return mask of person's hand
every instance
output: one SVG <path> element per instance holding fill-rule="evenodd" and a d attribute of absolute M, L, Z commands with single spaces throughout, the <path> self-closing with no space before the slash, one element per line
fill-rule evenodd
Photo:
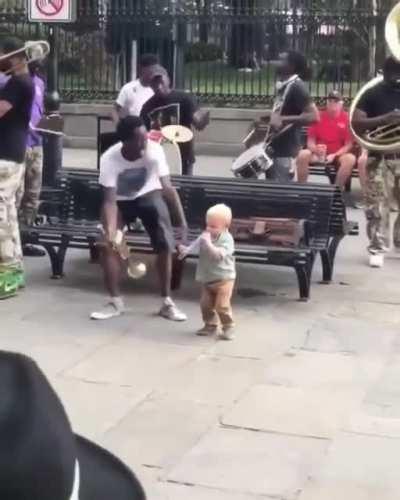
<path fill-rule="evenodd" d="M 201 131 L 203 130 L 209 125 L 210 121 L 210 111 L 200 109 L 195 112 L 194 117 L 194 123 L 197 130 Z"/>
<path fill-rule="evenodd" d="M 281 129 L 283 125 L 283 122 L 281 116 L 277 113 L 272 113 L 270 119 L 270 123 L 269 123 L 273 130 L 277 131 Z"/>
<path fill-rule="evenodd" d="M 327 146 L 324 144 L 317 144 L 315 148 L 315 152 L 319 159 L 321 160 L 325 160 L 326 158 Z"/>
<path fill-rule="evenodd" d="M 185 245 L 179 244 L 177 246 L 178 253 L 178 257 L 181 261 L 182 260 L 185 258 L 189 247 Z"/>
<path fill-rule="evenodd" d="M 400 125 L 400 110 L 396 109 L 388 113 L 386 113 L 383 117 L 383 123 L 386 124 L 399 123 Z"/>
<path fill-rule="evenodd" d="M 185 245 L 187 243 L 188 235 L 188 229 L 187 225 L 183 225 L 176 228 L 175 233 L 176 233 L 177 247 Z"/>
<path fill-rule="evenodd" d="M 330 154 L 326 156 L 326 163 L 328 164 L 332 164 L 334 161 L 336 157 L 336 155 L 334 154 Z"/>
<path fill-rule="evenodd" d="M 211 243 L 211 236 L 210 232 L 206 231 L 205 231 L 201 234 L 200 239 L 201 241 L 207 243 L 207 244 Z"/>
<path fill-rule="evenodd" d="M 116 233 L 115 229 L 108 227 L 110 228 L 105 228 L 103 229 L 104 239 L 106 242 L 112 246 L 114 246 L 113 245 L 115 241 Z"/>

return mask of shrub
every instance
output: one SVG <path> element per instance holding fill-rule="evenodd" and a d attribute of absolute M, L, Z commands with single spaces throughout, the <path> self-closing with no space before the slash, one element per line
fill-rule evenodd
<path fill-rule="evenodd" d="M 79 57 L 68 57 L 70 58 L 65 58 L 59 62 L 59 68 L 60 72 L 67 74 L 79 74 L 81 70 L 81 63 Z"/>
<path fill-rule="evenodd" d="M 223 58 L 223 50 L 215 44 L 201 42 L 197 42 L 189 45 L 185 57 L 186 62 L 192 62 L 215 61 Z"/>

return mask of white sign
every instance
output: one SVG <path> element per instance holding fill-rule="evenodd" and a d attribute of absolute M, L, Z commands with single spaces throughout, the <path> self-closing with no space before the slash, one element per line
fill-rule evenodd
<path fill-rule="evenodd" d="M 65 23 L 74 22 L 76 19 L 76 0 L 28 0 L 28 14 L 30 22 L 52 23 Z"/>

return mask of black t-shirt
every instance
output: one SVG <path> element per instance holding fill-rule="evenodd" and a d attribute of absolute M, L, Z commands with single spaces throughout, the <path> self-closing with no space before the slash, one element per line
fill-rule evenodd
<path fill-rule="evenodd" d="M 400 108 L 400 89 L 397 89 L 389 85 L 382 81 L 375 86 L 367 90 L 362 96 L 356 107 L 365 112 L 368 118 L 373 118 L 382 115 Z"/>
<path fill-rule="evenodd" d="M 3 116 L 0 120 L 0 159 L 22 163 L 25 158 L 29 125 L 34 94 L 34 87 L 31 76 L 28 74 L 26 75 L 12 76 L 0 92 L 0 101 L 7 101 L 12 105 L 12 109 Z"/>
<path fill-rule="evenodd" d="M 308 90 L 305 84 L 300 78 L 291 83 L 285 98 L 281 111 L 281 115 L 299 115 L 304 112 L 305 108 L 310 104 L 311 100 Z M 273 157 L 296 157 L 302 145 L 301 142 L 301 125 L 293 125 L 288 131 L 284 133 L 272 142 Z M 277 99 L 283 98 L 285 90 L 284 88 L 277 93 Z"/>
<path fill-rule="evenodd" d="M 155 95 L 146 102 L 143 107 L 141 112 L 141 116 L 145 123 L 147 130 L 153 129 L 158 130 L 165 126 L 178 124 L 192 129 L 193 115 L 197 111 L 198 107 L 196 99 L 190 94 L 180 91 L 174 90 L 165 96 L 161 96 Z M 191 140 L 190 142 L 179 144 L 182 157 L 182 163 L 191 164 L 195 163 L 194 148 L 194 144 Z"/>

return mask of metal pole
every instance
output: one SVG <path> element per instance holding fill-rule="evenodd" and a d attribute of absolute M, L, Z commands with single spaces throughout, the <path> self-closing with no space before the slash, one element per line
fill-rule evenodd
<path fill-rule="evenodd" d="M 46 114 L 60 114 L 60 96 L 58 92 L 58 26 L 50 26 L 49 31 L 49 42 L 51 49 L 48 61 L 47 84 L 47 90 L 45 98 L 45 110 Z M 63 138 L 52 134 L 45 134 L 43 137 L 43 184 L 48 187 L 56 186 L 57 175 L 62 166 L 62 156 Z"/>
<path fill-rule="evenodd" d="M 186 25 L 180 21 L 176 22 L 177 28 L 177 36 L 175 44 L 175 67 L 174 84 L 175 88 L 181 89 L 183 90 L 185 85 L 184 70 L 184 60 L 186 37 Z"/>
<path fill-rule="evenodd" d="M 186 25 L 182 23 L 182 20 L 177 16 L 176 9 L 177 5 L 176 0 L 172 0 L 171 5 L 171 12 L 173 19 L 173 36 L 174 50 L 173 73 L 173 83 L 175 88 L 182 89 L 184 88 L 184 57 L 186 38 Z"/>

